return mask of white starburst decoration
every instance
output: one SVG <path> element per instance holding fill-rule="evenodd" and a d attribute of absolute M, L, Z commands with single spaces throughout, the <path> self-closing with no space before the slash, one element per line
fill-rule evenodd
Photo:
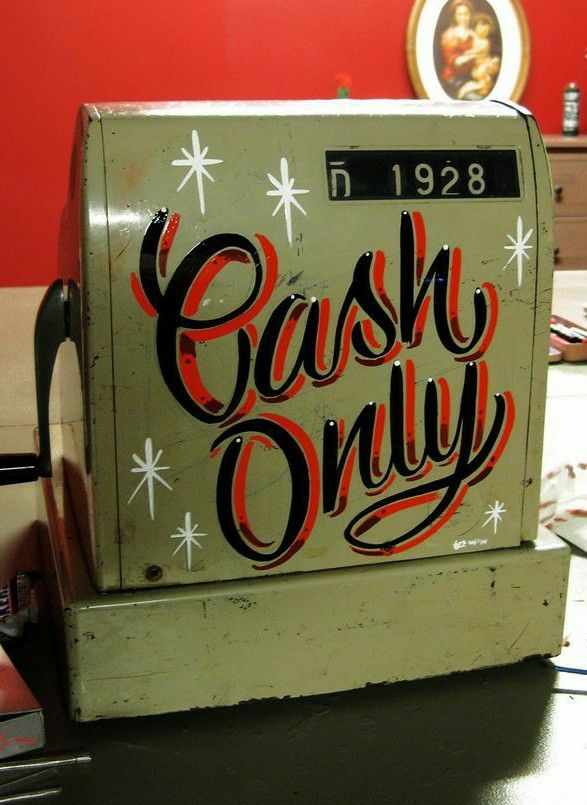
<path fill-rule="evenodd" d="M 224 160 L 218 159 L 205 158 L 208 152 L 208 146 L 201 148 L 198 132 L 196 130 L 192 130 L 191 138 L 193 154 L 183 147 L 181 150 L 184 155 L 185 159 L 176 159 L 172 161 L 172 166 L 183 167 L 188 167 L 189 169 L 177 189 L 178 193 L 184 187 L 194 173 L 196 177 L 198 195 L 201 214 L 205 215 L 205 201 L 203 180 L 204 176 L 214 183 L 214 177 L 206 170 L 206 166 L 216 164 L 221 164 Z"/>
<path fill-rule="evenodd" d="M 286 158 L 281 156 L 280 165 L 280 180 L 276 179 L 272 174 L 267 173 L 268 178 L 275 188 L 266 192 L 266 196 L 275 196 L 279 198 L 279 201 L 272 214 L 274 217 L 283 206 L 285 218 L 286 230 L 289 244 L 292 245 L 292 205 L 305 215 L 307 214 L 295 197 L 296 195 L 309 193 L 309 189 L 302 189 L 294 188 L 295 179 L 289 176 L 289 166 Z"/>
<path fill-rule="evenodd" d="M 512 252 L 511 256 L 503 268 L 503 271 L 515 258 L 517 261 L 517 271 L 518 287 L 521 287 L 523 276 L 523 260 L 529 260 L 528 250 L 535 248 L 527 243 L 534 232 L 532 227 L 524 234 L 524 226 L 521 216 L 517 217 L 516 237 L 508 234 L 507 237 L 511 243 L 503 248 Z"/>
<path fill-rule="evenodd" d="M 493 528 L 494 536 L 497 532 L 498 521 L 499 522 L 503 519 L 502 515 L 507 512 L 503 502 L 496 500 L 493 505 L 490 504 L 488 509 L 483 514 L 489 515 L 481 527 L 484 527 L 493 521 Z"/>
<path fill-rule="evenodd" d="M 143 477 L 137 485 L 127 503 L 130 504 L 141 488 L 145 483 L 147 487 L 148 497 L 149 513 L 152 520 L 154 520 L 155 507 L 154 494 L 155 481 L 172 491 L 172 488 L 159 473 L 171 469 L 167 466 L 159 466 L 158 464 L 163 452 L 160 448 L 155 457 L 153 454 L 153 443 L 149 436 L 145 441 L 144 446 L 144 459 L 135 454 L 132 457 L 137 466 L 131 468 L 130 472 L 137 473 L 142 473 Z"/>
<path fill-rule="evenodd" d="M 208 535 L 197 530 L 199 526 L 197 522 L 192 528 L 191 519 L 191 512 L 186 512 L 184 518 L 184 526 L 178 528 L 178 533 L 171 535 L 170 539 L 179 539 L 181 541 L 173 554 L 174 557 L 183 547 L 186 551 L 186 570 L 191 572 L 192 558 L 192 546 L 202 549 L 202 545 L 198 541 L 197 537 L 204 537 Z"/>

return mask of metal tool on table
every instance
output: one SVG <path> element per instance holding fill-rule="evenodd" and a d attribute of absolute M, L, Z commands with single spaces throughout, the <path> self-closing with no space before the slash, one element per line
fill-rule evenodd
<path fill-rule="evenodd" d="M 29 790 L 11 790 L 33 785 L 55 783 L 57 772 L 66 767 L 73 767 L 85 765 L 91 762 L 91 756 L 87 754 L 76 755 L 72 754 L 56 754 L 41 757 L 21 759 L 0 764 L 0 803 L 10 803 L 39 801 L 56 797 L 62 793 L 62 786 L 55 785 Z M 18 774 L 7 782 L 1 782 L 5 775 Z"/>

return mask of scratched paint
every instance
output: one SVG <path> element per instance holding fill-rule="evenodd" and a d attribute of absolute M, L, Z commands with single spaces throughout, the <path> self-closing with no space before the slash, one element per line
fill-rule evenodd
<path fill-rule="evenodd" d="M 223 537 L 236 552 L 254 562 L 253 568 L 268 570 L 287 562 L 311 537 L 322 497 L 324 513 L 332 517 L 344 514 L 350 483 L 359 483 L 374 500 L 343 526 L 343 536 L 352 551 L 369 556 L 388 556 L 411 549 L 430 537 L 448 521 L 464 500 L 469 488 L 488 476 L 504 453 L 515 419 L 515 404 L 511 391 L 494 392 L 492 405 L 488 403 L 490 380 L 485 355 L 491 345 L 499 317 L 499 301 L 494 284 L 486 282 L 475 289 L 469 301 L 475 313 L 470 333 L 465 336 L 459 313 L 461 249 L 445 245 L 427 261 L 425 216 L 403 212 L 400 221 L 400 297 L 395 303 L 387 296 L 382 279 L 387 257 L 380 251 L 363 253 L 356 262 L 349 287 L 335 321 L 329 297 L 309 299 L 298 293 L 275 297 L 280 258 L 270 241 L 259 234 L 256 244 L 239 234 L 217 234 L 199 243 L 181 260 L 164 292 L 156 282 L 154 254 L 167 225 L 168 213 L 164 208 L 155 215 L 144 237 L 138 278 L 133 274 L 132 287 L 141 309 L 156 320 L 158 362 L 163 379 L 174 398 L 195 420 L 224 429 L 210 444 L 210 457 L 218 463 L 217 513 Z M 281 404 L 299 394 L 310 383 L 317 389 L 338 382 L 352 361 L 376 369 L 389 364 L 389 399 L 368 402 L 348 424 L 344 418 L 326 420 L 323 429 L 321 459 L 303 424 L 275 412 Z M 277 450 L 287 461 L 291 495 L 290 518 L 279 542 L 271 546 L 252 528 L 247 511 L 248 468 L 254 450 Z M 235 264 L 253 272 L 254 282 L 247 300 L 222 318 L 197 320 L 191 317 L 202 307 L 213 278 Z M 426 428 L 416 443 L 416 364 L 411 355 L 431 329 L 459 369 L 448 377 L 427 378 L 422 412 Z M 227 398 L 219 399 L 201 379 L 202 345 L 239 332 L 234 384 Z M 408 508 L 416 511 L 412 526 L 394 534 L 393 515 Z M 144 465 L 152 510 L 153 480 L 162 481 L 153 462 Z M 384 541 L 373 540 L 369 532 L 386 519 L 388 535 Z M 289 354 L 295 330 L 304 330 L 298 353 L 293 360 Z M 413 482 L 407 490 L 388 493 L 398 475 Z M 273 308 L 263 329 L 255 325 L 256 316 L 270 304 Z M 335 329 L 334 350 L 327 360 L 325 346 L 328 328 Z M 503 510 L 497 502 L 489 514 L 496 526 Z M 387 441 L 390 458 L 382 465 L 382 442 Z M 428 477 L 433 469 L 443 467 L 443 473 L 432 481 Z M 375 338 L 375 325 L 385 337 Z M 460 547 L 480 544 L 466 541 Z"/>
<path fill-rule="evenodd" d="M 206 105 L 145 116 L 114 112 L 105 134 L 109 244 L 127 244 L 113 265 L 111 305 L 112 371 L 97 361 L 91 378 L 103 388 L 114 376 L 116 487 L 122 495 L 113 527 L 119 531 L 122 586 L 144 586 L 146 569 L 158 567 L 163 585 L 381 563 L 513 546 L 531 537 L 539 450 L 542 383 L 534 337 L 546 315 L 549 280 L 540 273 L 548 258 L 547 193 L 535 187 L 536 147 L 529 148 L 528 129 L 518 112 L 503 107 L 439 110 L 426 106 L 355 115 L 353 103 L 333 115 L 324 103 L 323 116 L 251 113 L 249 105 Z M 137 187 L 116 177 L 131 153 L 143 170 Z M 100 513 L 107 508 L 102 480 L 96 494 Z M 529 336 L 512 349 L 512 337 L 523 330 Z"/>

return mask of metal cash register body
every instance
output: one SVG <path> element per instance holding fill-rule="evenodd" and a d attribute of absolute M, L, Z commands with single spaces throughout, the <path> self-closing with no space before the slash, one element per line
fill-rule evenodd
<path fill-rule="evenodd" d="M 555 653 L 562 625 L 567 554 L 551 537 L 536 541 L 552 262 L 551 185 L 544 146 L 532 117 L 519 107 L 498 103 L 346 102 L 115 104 L 82 108 L 70 205 L 80 210 L 80 285 L 70 283 L 69 300 L 81 364 L 83 406 L 71 411 L 79 383 L 73 349 L 59 367 L 67 410 L 59 437 L 64 467 L 46 487 L 54 559 L 69 655 L 73 712 L 80 718 L 153 712 L 267 696 L 304 694 L 507 662 L 533 654 Z M 533 623 L 514 649 L 511 644 L 528 621 Z"/>

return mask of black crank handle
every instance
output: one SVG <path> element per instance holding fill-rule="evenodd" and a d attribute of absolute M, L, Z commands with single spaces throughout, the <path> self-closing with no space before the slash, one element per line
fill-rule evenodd
<path fill-rule="evenodd" d="M 16 453 L 0 454 L 0 485 L 15 484 L 37 480 L 40 477 L 48 477 L 52 474 L 49 420 L 49 402 L 52 376 L 59 347 L 69 336 L 71 329 L 69 300 L 66 298 L 63 280 L 56 280 L 47 289 L 37 313 L 34 336 L 35 376 L 39 448 L 39 453 Z M 70 293 L 74 284 L 69 283 Z"/>

